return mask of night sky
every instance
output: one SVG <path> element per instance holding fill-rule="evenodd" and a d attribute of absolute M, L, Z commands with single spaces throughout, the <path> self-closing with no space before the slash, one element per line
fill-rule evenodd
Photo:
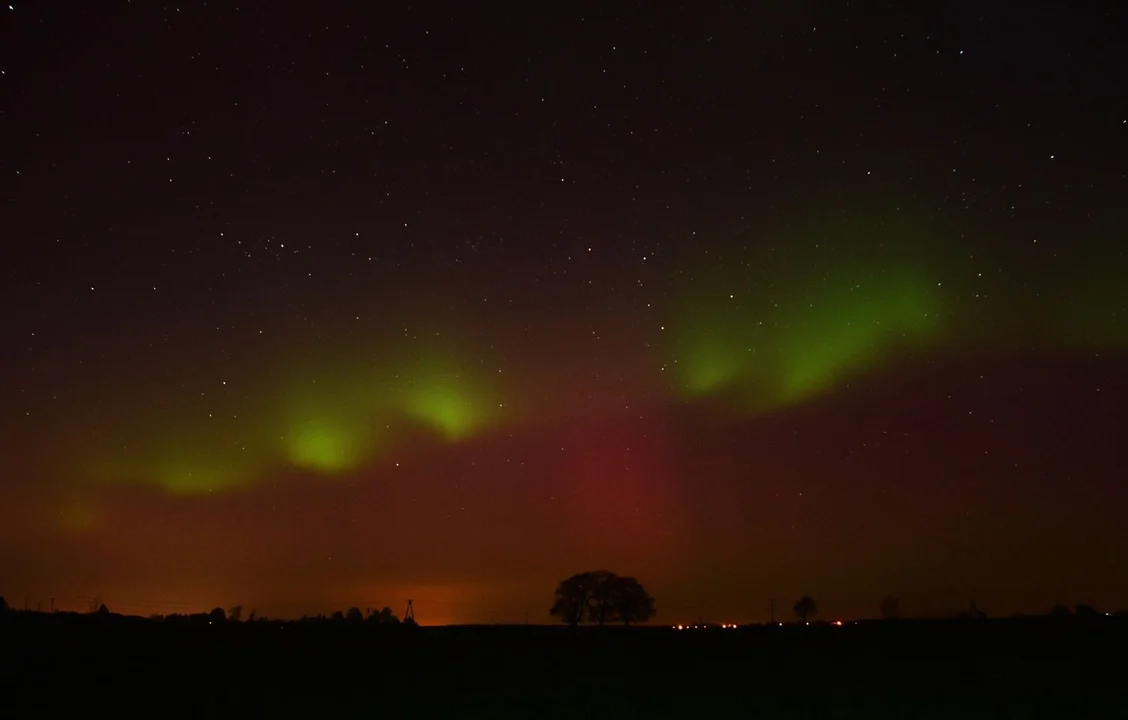
<path fill-rule="evenodd" d="M 1058 602 L 1128 608 L 1125 429 L 1128 425 L 1128 93 L 1124 90 L 1128 12 L 1121 3 L 1019 3 L 1004 11 L 989 4 L 749 3 L 438 4 L 229 2 L 51 2 L 5 2 L 0 13 L 0 338 L 0 592 L 12 603 L 84 609 L 95 595 L 116 611 L 143 614 L 242 606 L 279 617 L 414 602 L 422 623 L 547 621 L 555 583 L 573 573 L 604 568 L 639 578 L 657 599 L 658 621 L 759 622 L 809 592 L 825 619 L 876 616 L 883 595 L 898 595 L 905 615 L 951 614 L 975 604 L 990 615 L 1045 611 Z"/>

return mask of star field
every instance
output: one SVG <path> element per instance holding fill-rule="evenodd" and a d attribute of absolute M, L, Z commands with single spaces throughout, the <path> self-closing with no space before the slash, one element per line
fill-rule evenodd
<path fill-rule="evenodd" d="M 117 0 L 79 8 L 59 3 L 12 3 L 0 16 L 0 234 L 4 239 L 0 371 L 0 595 L 83 599 L 99 595 L 119 609 L 141 613 L 241 604 L 277 616 L 415 600 L 423 622 L 545 621 L 557 580 L 602 566 L 643 579 L 665 620 L 763 621 L 766 598 L 810 594 L 835 617 L 873 616 L 884 594 L 900 595 L 905 613 L 952 613 L 973 597 L 988 612 L 1041 611 L 1060 601 L 1124 607 L 1128 589 L 1117 573 L 1128 554 L 1115 509 L 1126 500 L 1117 440 L 1126 422 L 1128 109 L 1118 76 L 1125 11 L 1114 4 L 1001 12 L 958 3 L 939 15 L 872 4 L 768 9 L 721 2 L 679 8 L 621 3 L 526 9 L 190 2 L 167 5 Z"/>

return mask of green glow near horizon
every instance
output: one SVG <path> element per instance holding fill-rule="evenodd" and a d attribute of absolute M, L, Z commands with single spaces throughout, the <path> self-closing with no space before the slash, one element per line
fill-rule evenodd
<path fill-rule="evenodd" d="M 285 439 L 288 458 L 295 466 L 328 474 L 347 472 L 361 466 L 366 458 L 371 445 L 371 438 L 366 438 L 362 428 L 322 417 L 305 417 L 293 423 Z"/>
<path fill-rule="evenodd" d="M 111 450 L 104 449 L 87 462 L 84 475 L 95 481 L 113 485 L 156 486 L 173 495 L 203 495 L 245 487 L 254 483 L 269 457 L 261 442 L 236 443 L 225 433 L 192 433 L 186 428 L 180 436 L 169 430 L 158 428 L 150 430 L 147 437 L 143 432 L 131 433 Z"/>
<path fill-rule="evenodd" d="M 286 422 L 280 433 L 286 461 L 295 467 L 326 475 L 342 474 L 356 470 L 372 457 L 380 434 L 377 422 L 377 406 L 370 389 L 374 384 L 372 377 L 352 369 L 333 373 L 306 374 L 294 373 L 282 382 L 285 391 L 281 394 L 281 410 Z"/>
<path fill-rule="evenodd" d="M 282 384 L 290 390 L 284 394 L 283 411 L 288 420 L 283 432 L 286 460 L 298 467 L 330 475 L 347 473 L 356 470 L 372 459 L 381 444 L 386 440 L 387 428 L 399 424 L 396 418 L 413 420 L 429 428 L 446 442 L 461 441 L 480 431 L 496 419 L 498 405 L 486 385 L 465 368 L 449 348 L 432 343 L 417 347 L 415 353 L 383 360 L 371 366 L 337 361 L 337 372 L 312 376 L 293 371 Z"/>
<path fill-rule="evenodd" d="M 908 246 L 875 238 L 868 242 L 851 239 L 838 250 L 828 241 L 773 255 L 746 260 L 735 273 L 732 263 L 716 270 L 705 253 L 680 287 L 671 321 L 669 353 L 679 374 L 682 393 L 691 398 L 726 392 L 743 399 L 751 408 L 763 410 L 799 402 L 833 388 L 843 377 L 872 368 L 900 350 L 909 350 L 942 336 L 944 307 L 938 272 L 925 246 Z"/>
<path fill-rule="evenodd" d="M 456 440 L 466 437 L 474 430 L 481 419 L 473 402 L 453 388 L 440 385 L 422 387 L 410 393 L 405 408 L 410 415 L 424 422 L 436 430 L 447 439 Z"/>
<path fill-rule="evenodd" d="M 228 465 L 190 461 L 182 464 L 168 463 L 157 472 L 159 485 L 172 494 L 183 495 L 197 495 L 232 489 L 247 485 L 254 481 L 257 468 L 251 467 L 242 468 L 237 465 Z"/>
<path fill-rule="evenodd" d="M 744 412 L 763 413 L 813 400 L 902 357 L 939 348 L 1032 347 L 1094 351 L 1128 348 L 1128 297 L 1122 281 L 1128 270 L 1122 257 L 1095 266 L 1088 258 L 1060 268 L 1056 281 L 1032 287 L 986 259 L 970 265 L 938 231 L 926 214 L 874 211 L 867 220 L 852 208 L 828 211 L 797 226 L 741 244 L 726 236 L 712 248 L 700 243 L 679 248 L 663 288 L 670 300 L 661 319 L 664 357 L 654 359 L 677 377 L 672 391 L 684 399 L 724 398 Z M 96 431 L 77 434 L 80 451 L 59 461 L 79 477 L 99 483 L 157 488 L 174 495 L 191 496 L 240 490 L 287 469 L 327 478 L 348 476 L 370 464 L 417 426 L 427 429 L 439 443 L 460 443 L 515 420 L 496 372 L 508 358 L 487 358 L 487 347 L 463 346 L 425 321 L 423 308 L 409 330 L 397 327 L 358 342 L 318 343 L 316 338 L 292 338 L 269 356 L 245 364 L 247 375 L 208 389 L 166 377 L 151 378 L 137 405 L 113 407 Z M 550 379 L 553 368 L 529 368 L 509 390 Z M 501 348 L 517 329 L 488 327 Z M 554 412 L 534 399 L 519 415 Z M 446 320 L 447 324 L 474 328 L 474 319 Z M 72 525 L 87 523 L 77 512 Z"/>
<path fill-rule="evenodd" d="M 418 362 L 397 391 L 398 410 L 429 427 L 449 442 L 460 441 L 481 430 L 497 419 L 501 403 L 497 401 L 487 385 L 470 371 L 455 364 L 450 356 L 437 353 L 423 361 Z"/>
<path fill-rule="evenodd" d="M 426 346 L 424 352 L 387 357 L 366 365 L 361 358 L 373 355 L 357 351 L 355 360 L 339 352 L 301 359 L 300 364 L 290 363 L 252 379 L 222 384 L 225 389 L 237 387 L 240 391 L 215 397 L 185 389 L 160 397 L 153 407 L 142 409 L 123 426 L 103 428 L 103 438 L 84 465 L 83 474 L 105 484 L 156 487 L 174 495 L 200 495 L 240 489 L 288 467 L 326 477 L 346 476 L 370 463 L 389 440 L 391 430 L 409 421 L 430 429 L 442 442 L 460 442 L 482 431 L 499 419 L 502 405 L 488 383 L 446 348 Z"/>
<path fill-rule="evenodd" d="M 782 331 L 779 367 L 781 372 L 781 398 L 785 403 L 800 400 L 827 389 L 842 375 L 868 367 L 894 351 L 935 336 L 940 326 L 940 299 L 935 289 L 937 284 L 918 280 L 908 270 L 898 269 L 885 276 L 879 275 L 855 286 L 848 283 L 826 287 L 817 300 L 806 306 L 798 308 Z"/>

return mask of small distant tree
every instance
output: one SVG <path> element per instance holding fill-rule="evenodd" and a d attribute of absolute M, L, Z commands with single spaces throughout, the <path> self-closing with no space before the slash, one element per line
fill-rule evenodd
<path fill-rule="evenodd" d="M 216 624 L 225 622 L 227 618 L 226 613 L 222 608 L 217 607 L 208 613 L 207 618 L 211 623 Z"/>
<path fill-rule="evenodd" d="M 361 610 L 357 607 L 350 607 L 347 611 L 345 617 L 345 621 L 352 623 L 360 623 L 364 621 L 364 616 Z"/>
<path fill-rule="evenodd" d="M 10 609 L 8 604 L 6 600 L 3 596 L 0 596 L 0 613 L 6 612 Z"/>
<path fill-rule="evenodd" d="M 227 619 L 233 622 L 240 622 L 242 618 L 242 614 L 243 608 L 241 605 L 236 605 L 231 608 L 228 612 Z"/>
<path fill-rule="evenodd" d="M 100 609 L 105 606 L 101 598 L 97 596 L 90 600 L 89 609 L 89 613 L 94 614 L 100 612 Z"/>
<path fill-rule="evenodd" d="M 1098 611 L 1092 606 L 1087 604 L 1076 604 L 1074 613 L 1077 619 L 1082 620 L 1089 620 L 1095 618 L 1099 615 Z"/>
<path fill-rule="evenodd" d="M 638 580 L 632 577 L 615 577 L 611 582 L 611 602 L 615 617 L 626 625 L 636 622 L 647 622 L 656 612 L 654 598 L 650 596 Z"/>
<path fill-rule="evenodd" d="M 252 623 L 256 621 L 257 617 L 257 610 L 252 608 L 248 615 L 247 620 L 248 623 Z"/>
<path fill-rule="evenodd" d="M 806 623 L 808 618 L 817 614 L 817 606 L 814 600 L 808 595 L 804 595 L 797 601 L 793 607 L 794 612 L 802 622 Z"/>
<path fill-rule="evenodd" d="M 1050 616 L 1056 619 L 1069 619 L 1072 614 L 1070 609 L 1067 605 L 1059 603 L 1059 604 L 1054 605 L 1050 612 Z"/>
<path fill-rule="evenodd" d="M 900 612 L 899 599 L 894 596 L 890 595 L 883 598 L 880 603 L 880 616 L 884 619 L 895 619 L 900 617 Z"/>
<path fill-rule="evenodd" d="M 342 622 L 345 620 L 344 613 L 338 610 L 333 612 L 331 616 L 331 620 L 335 622 Z"/>

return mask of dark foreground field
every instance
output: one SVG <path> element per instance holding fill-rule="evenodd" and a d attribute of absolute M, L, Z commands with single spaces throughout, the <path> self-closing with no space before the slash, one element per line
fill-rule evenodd
<path fill-rule="evenodd" d="M 78 712 L 87 717 L 391 717 L 668 718 L 758 717 L 927 718 L 1128 717 L 1128 626 L 1110 619 L 1093 622 L 1034 620 L 870 623 L 842 627 L 756 628 L 680 632 L 666 629 L 494 627 L 434 628 L 269 625 L 265 624 L 181 625 L 76 618 L 63 623 L 44 619 L 0 625 L 0 718 L 50 718 Z"/>

